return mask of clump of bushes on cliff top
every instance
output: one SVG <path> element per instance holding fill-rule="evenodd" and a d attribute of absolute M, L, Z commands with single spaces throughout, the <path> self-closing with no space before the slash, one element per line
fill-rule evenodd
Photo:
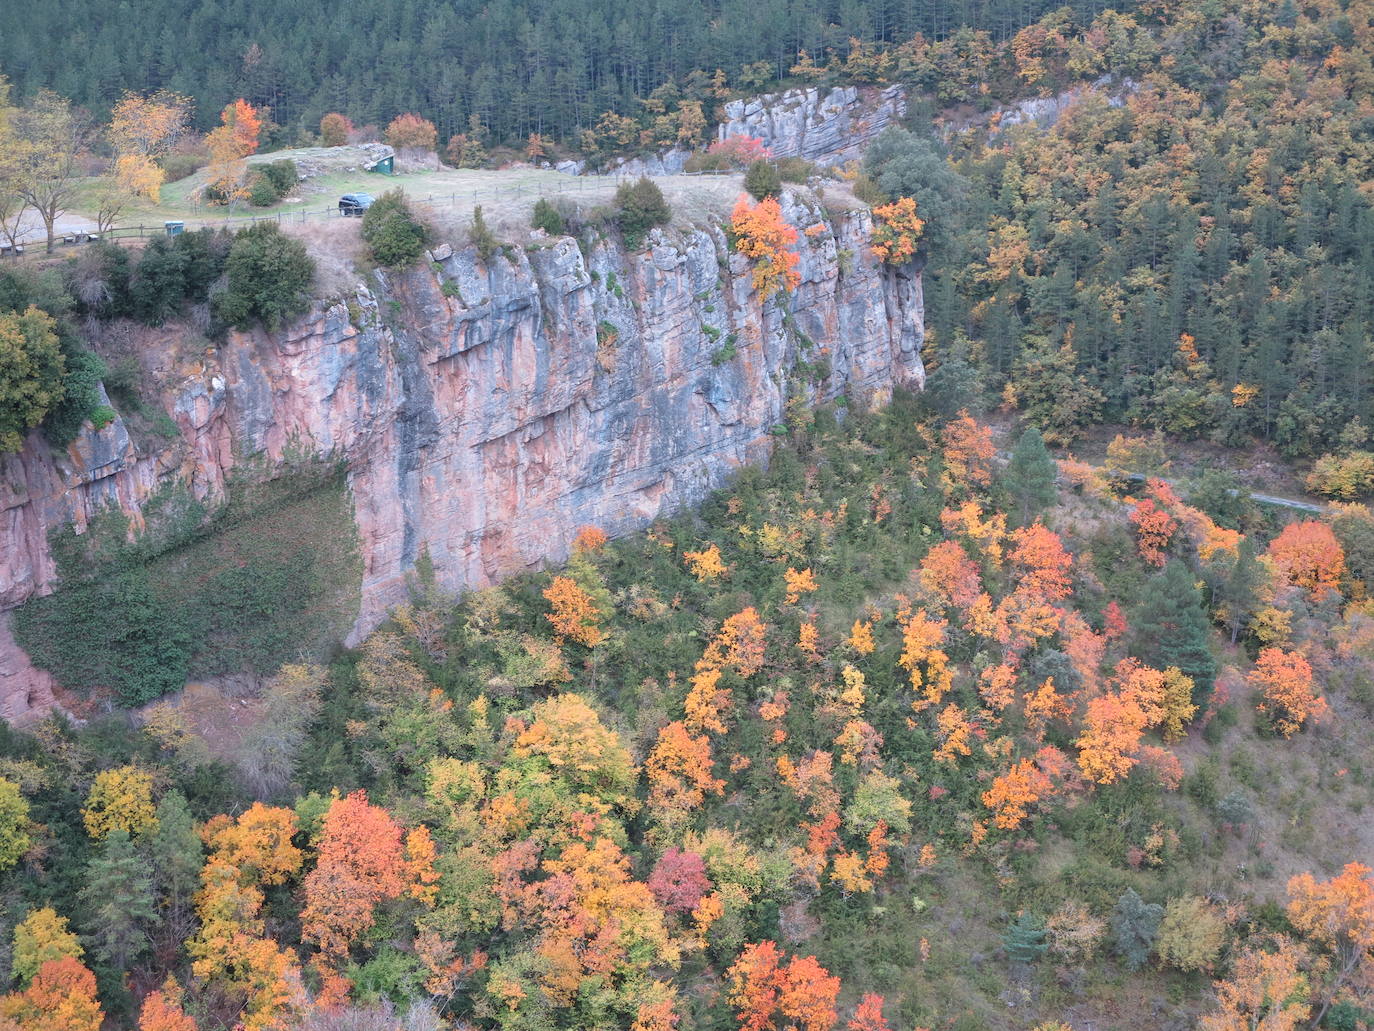
<path fill-rule="evenodd" d="M 275 329 L 308 309 L 316 266 L 300 241 L 284 235 L 275 223 L 261 223 L 239 232 L 230 248 L 226 264 L 228 282 L 226 290 L 213 296 L 214 313 L 226 324 L 245 330 L 259 320 L 270 329 Z"/>
<path fill-rule="evenodd" d="M 99 358 L 84 348 L 69 316 L 75 303 L 59 269 L 39 270 L 15 269 L 0 274 L 0 319 L 6 339 L 0 350 L 0 451 L 18 450 L 27 431 L 39 423 L 49 443 L 62 448 L 73 440 L 88 417 L 103 425 L 114 413 L 102 405 L 98 386 L 106 368 Z"/>
<path fill-rule="evenodd" d="M 373 260 L 385 267 L 403 267 L 416 261 L 429 243 L 429 230 L 411 210 L 403 190 L 397 189 L 382 194 L 365 213 L 362 220 L 361 234 L 368 245 Z"/>
<path fill-rule="evenodd" d="M 626 246 L 631 250 L 637 250 L 641 248 L 648 233 L 653 227 L 667 224 L 671 219 L 672 211 L 661 190 L 650 178 L 644 176 L 634 183 L 624 183 L 618 188 L 615 198 L 617 212 L 617 221 L 623 235 Z"/>

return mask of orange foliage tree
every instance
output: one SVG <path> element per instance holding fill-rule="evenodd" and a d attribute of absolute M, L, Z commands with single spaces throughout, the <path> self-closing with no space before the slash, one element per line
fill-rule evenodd
<path fill-rule="evenodd" d="M 1275 730 L 1286 737 L 1300 730 L 1308 719 L 1319 717 L 1327 711 L 1326 701 L 1316 693 L 1311 666 L 1301 654 L 1273 647 L 1260 650 L 1254 669 L 1247 678 L 1251 684 L 1259 689 L 1262 696 L 1257 708 L 1268 717 Z"/>
<path fill-rule="evenodd" d="M 942 649 L 947 622 L 931 619 L 922 608 L 913 613 L 903 624 L 903 650 L 898 660 L 899 665 L 907 672 L 912 686 L 919 696 L 912 706 L 919 710 L 939 703 L 952 686 L 952 674 L 948 665 L 948 656 Z"/>
<path fill-rule="evenodd" d="M 1166 550 L 1179 523 L 1166 511 L 1157 506 L 1153 498 L 1144 498 L 1135 505 L 1129 518 L 1136 527 L 1137 541 L 1141 557 L 1151 565 L 1162 568 L 1167 558 Z"/>
<path fill-rule="evenodd" d="M 434 150 L 437 142 L 437 130 L 433 123 L 413 113 L 404 113 L 395 117 L 388 125 L 384 133 L 385 141 L 397 149 L 405 148 L 427 150 Z"/>
<path fill-rule="evenodd" d="M 798 240 L 798 232 L 783 219 L 781 208 L 776 198 L 768 198 L 754 205 L 742 194 L 732 212 L 731 225 L 737 251 L 753 261 L 753 286 L 764 303 L 777 293 L 795 289 L 800 284 L 800 274 L 797 270 L 799 255 L 790 249 Z"/>
<path fill-rule="evenodd" d="M 1037 522 L 1031 526 L 1018 529 L 1011 533 L 1014 546 L 1010 554 L 1011 561 L 1023 571 L 1021 586 L 1037 599 L 1052 602 L 1066 599 L 1071 592 L 1070 574 L 1073 558 L 1064 548 L 1061 540 L 1057 534 Z"/>
<path fill-rule="evenodd" d="M 1139 748 L 1143 732 L 1149 723 L 1149 715 L 1141 707 L 1138 698 L 1118 693 L 1108 693 L 1089 700 L 1083 722 L 1083 730 L 1076 742 L 1079 749 L 1078 764 L 1084 776 L 1096 784 L 1109 784 L 1125 777 L 1138 761 L 1135 753 Z"/>
<path fill-rule="evenodd" d="M 1289 921 L 1312 942 L 1318 943 L 1330 952 L 1333 960 L 1323 994 L 1324 1000 L 1313 1024 L 1320 1024 L 1333 997 L 1350 983 L 1369 984 L 1374 977 L 1374 870 L 1364 864 L 1353 862 L 1346 865 L 1339 874 L 1325 881 L 1318 881 L 1308 872 L 1291 878 L 1287 886 L 1290 901 L 1287 910 Z"/>
<path fill-rule="evenodd" d="M 1200 1031 L 1293 1031 L 1306 1024 L 1311 1012 L 1308 979 L 1302 968 L 1306 958 L 1304 951 L 1287 938 L 1278 937 L 1272 950 L 1254 947 L 1245 948 L 1233 963 L 1230 979 L 1216 982 L 1218 1005 L 1216 1011 L 1201 1018 L 1199 1025 Z"/>
<path fill-rule="evenodd" d="M 252 105 L 241 98 L 225 106 L 221 114 L 221 124 L 206 135 L 206 144 L 210 154 L 210 163 L 207 189 L 227 204 L 243 199 L 248 193 L 243 183 L 243 159 L 258 150 L 262 117 Z"/>
<path fill-rule="evenodd" d="M 946 492 L 965 490 L 970 486 L 985 487 L 991 483 L 991 463 L 996 451 L 990 428 L 975 421 L 966 410 L 961 410 L 956 418 L 947 424 L 942 431 L 944 468 L 941 479 Z"/>
<path fill-rule="evenodd" d="M 400 898 L 410 886 L 402 839 L 402 829 L 385 810 L 368 802 L 366 792 L 360 791 L 334 800 L 324 817 L 316 867 L 304 879 L 305 904 L 301 911 L 302 940 L 317 944 L 328 961 L 336 964 L 344 960 L 352 943 L 373 924 L 375 907 L 384 900 Z"/>
<path fill-rule="evenodd" d="M 560 643 L 570 639 L 588 648 L 593 648 L 605 641 L 605 634 L 600 625 L 606 617 L 587 592 L 571 577 L 556 576 L 542 594 L 553 608 L 545 617 L 553 626 L 557 639 Z"/>
<path fill-rule="evenodd" d="M 940 597 L 945 603 L 963 610 L 969 610 L 978 599 L 982 589 L 978 568 L 968 556 L 957 541 L 945 540 L 935 546 L 922 561 L 919 573 L 919 580 L 923 587 Z"/>
<path fill-rule="evenodd" d="M 714 777 L 710 741 L 705 735 L 692 736 L 681 721 L 675 721 L 660 730 L 657 743 L 645 762 L 645 771 L 649 784 L 649 806 L 652 811 L 671 823 L 701 806 L 708 794 L 721 794 L 725 782 Z"/>
<path fill-rule="evenodd" d="M 802 594 L 814 592 L 819 588 L 813 573 L 809 568 L 798 571 L 790 567 L 784 571 L 784 578 L 786 590 L 784 602 L 789 605 L 797 604 Z"/>
<path fill-rule="evenodd" d="M 138 1031 L 197 1031 L 196 1021 L 183 1010 L 181 990 L 174 979 L 169 977 L 161 989 L 150 992 L 145 998 L 140 1010 Z"/>
<path fill-rule="evenodd" d="M 784 965 L 776 943 L 766 941 L 746 946 L 730 969 L 728 998 L 737 1015 L 741 1031 L 780 1031 L 785 1028 L 801 1031 L 829 1031 L 836 1022 L 835 1002 L 840 988 L 839 979 L 831 975 L 812 957 L 794 957 Z"/>
<path fill-rule="evenodd" d="M 245 1031 L 264 1031 L 275 1026 L 300 997 L 300 973 L 290 955 L 264 936 L 262 887 L 283 884 L 299 870 L 303 856 L 291 841 L 298 829 L 295 813 L 288 809 L 269 807 L 256 803 L 235 821 L 221 815 L 207 822 L 201 834 L 210 852 L 201 873 L 202 887 L 194 900 L 202 928 L 187 944 L 196 978 L 217 979 L 242 994 L 245 1004 L 243 1023 Z"/>
<path fill-rule="evenodd" d="M 846 1024 L 847 1031 L 889 1031 L 889 1025 L 883 1014 L 884 996 L 868 992 L 861 999 L 853 1016 Z"/>
<path fill-rule="evenodd" d="M 982 796 L 982 803 L 994 812 L 994 825 L 1005 830 L 1016 830 L 1029 814 L 1029 808 L 1050 794 L 1053 789 L 1052 782 L 1031 759 L 1022 759 L 1009 770 L 996 778 Z"/>
<path fill-rule="evenodd" d="M 1305 588 L 1318 600 L 1337 590 L 1345 570 L 1344 551 L 1329 525 L 1313 520 L 1288 524 L 1270 545 L 1268 553 L 1278 569 L 1293 583 Z"/>
<path fill-rule="evenodd" d="M 350 135 L 354 130 L 354 126 L 346 116 L 337 112 L 326 113 L 321 119 L 320 126 L 321 144 L 326 147 L 339 147 L 346 144 Z"/>
<path fill-rule="evenodd" d="M 914 259 L 924 228 L 924 222 L 917 214 L 917 203 L 912 197 L 903 197 L 891 203 L 873 209 L 874 225 L 870 243 L 873 252 L 883 263 L 891 265 L 902 265 Z"/>
<path fill-rule="evenodd" d="M 11 1026 L 24 1031 L 99 1031 L 105 1017 L 96 995 L 95 976 L 79 960 L 69 957 L 43 962 L 26 990 L 0 998 L 0 1016 L 14 1022 Z"/>

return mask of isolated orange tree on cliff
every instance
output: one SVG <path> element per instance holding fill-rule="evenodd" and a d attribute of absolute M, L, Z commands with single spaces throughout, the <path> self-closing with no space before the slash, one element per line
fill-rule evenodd
<path fill-rule="evenodd" d="M 873 209 L 874 227 L 871 237 L 871 248 L 881 262 L 891 265 L 905 264 L 914 258 L 923 233 L 925 223 L 917 214 L 917 203 L 912 197 L 903 197 L 891 203 Z"/>
<path fill-rule="evenodd" d="M 779 202 L 771 197 L 751 206 L 747 197 L 741 196 L 732 212 L 731 223 L 737 250 L 753 261 L 753 287 L 765 302 L 778 293 L 795 289 L 800 282 L 799 257 L 791 248 L 798 240 L 797 231 L 784 220 Z"/>

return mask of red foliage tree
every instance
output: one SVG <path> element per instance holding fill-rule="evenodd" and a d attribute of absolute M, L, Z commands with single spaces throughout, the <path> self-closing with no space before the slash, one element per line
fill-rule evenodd
<path fill-rule="evenodd" d="M 706 873 L 704 861 L 699 854 L 670 847 L 659 859 L 647 881 L 648 887 L 664 911 L 672 913 L 688 913 L 693 911 L 711 888 L 711 883 Z"/>

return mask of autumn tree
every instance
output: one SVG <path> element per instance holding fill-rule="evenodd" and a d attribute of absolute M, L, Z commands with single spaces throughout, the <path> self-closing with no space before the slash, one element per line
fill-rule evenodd
<path fill-rule="evenodd" d="M 354 130 L 352 123 L 345 115 L 337 112 L 330 112 L 323 116 L 320 123 L 321 144 L 325 147 L 338 147 L 346 145 L 350 135 Z"/>
<path fill-rule="evenodd" d="M 1215 1011 L 1202 1017 L 1199 1023 L 1200 1031 L 1295 1031 L 1306 1024 L 1311 1014 L 1308 977 L 1302 969 L 1307 959 L 1302 949 L 1286 937 L 1277 936 L 1272 948 L 1253 946 L 1243 949 L 1233 962 L 1230 977 L 1216 982 L 1217 1006 Z"/>
<path fill-rule="evenodd" d="M 85 953 L 77 935 L 69 930 L 68 920 L 49 906 L 32 910 L 13 930 L 12 972 L 22 984 L 27 984 L 45 963 L 68 958 L 80 960 Z"/>
<path fill-rule="evenodd" d="M 108 134 L 116 159 L 116 178 L 119 184 L 131 194 L 146 197 L 155 204 L 159 201 L 160 189 L 166 175 L 157 163 L 186 132 L 193 102 L 187 97 L 163 89 L 146 96 L 127 91 L 112 110 Z"/>
<path fill-rule="evenodd" d="M 606 639 L 605 633 L 600 627 L 606 616 L 596 605 L 588 593 L 572 577 L 556 576 L 542 594 L 551 603 L 552 611 L 545 616 L 553 626 L 558 642 L 571 640 L 588 648 L 594 648 Z"/>
<path fill-rule="evenodd" d="M 8 183 L 0 183 L 0 193 L 7 187 L 36 213 L 46 231 L 46 249 L 49 254 L 54 248 L 57 220 L 75 199 L 80 173 L 78 159 L 86 143 L 87 126 L 68 100 L 49 90 L 41 90 L 29 104 L 10 113 L 11 132 L 10 147 L 0 171 Z"/>
<path fill-rule="evenodd" d="M 433 123 L 413 113 L 404 113 L 395 117 L 388 125 L 384 133 L 385 141 L 397 149 L 410 149 L 432 151 L 437 147 L 437 130 Z"/>
<path fill-rule="evenodd" d="M 994 811 L 994 822 L 997 827 L 1006 830 L 1016 830 L 1029 814 L 1029 808 L 1052 793 L 1053 783 L 1031 759 L 1022 759 L 1009 770 L 995 778 L 982 796 L 983 805 Z"/>
<path fill-rule="evenodd" d="M 247 189 L 243 182 L 245 168 L 243 159 L 257 151 L 262 123 L 261 113 L 241 97 L 227 105 L 221 113 L 221 124 L 206 135 L 206 145 L 210 154 L 209 176 L 206 187 L 207 196 L 231 205 L 247 196 Z"/>
<path fill-rule="evenodd" d="M 648 887 L 660 905 L 669 913 L 687 914 L 695 910 L 712 886 L 706 872 L 704 861 L 698 853 L 680 850 L 676 847 L 670 847 L 664 852 L 655 865 L 647 881 Z"/>
<path fill-rule="evenodd" d="M 401 828 L 386 810 L 369 803 L 365 792 L 359 791 L 334 801 L 325 816 L 320 835 L 317 866 L 304 878 L 305 904 L 301 911 L 302 939 L 317 944 L 328 961 L 336 964 L 345 959 L 352 943 L 373 925 L 375 908 L 382 901 L 399 898 L 409 888 Z"/>
<path fill-rule="evenodd" d="M 1178 528 L 1178 522 L 1165 510 L 1159 507 L 1153 499 L 1148 497 L 1139 501 L 1133 508 L 1129 518 L 1136 528 L 1138 545 L 1141 556 L 1147 563 L 1158 568 L 1163 567 L 1167 559 L 1167 549 L 1174 533 Z"/>
<path fill-rule="evenodd" d="M 648 801 L 651 812 L 671 823 L 701 806 L 708 794 L 720 794 L 725 783 L 712 775 L 713 764 L 710 741 L 705 735 L 692 736 L 681 721 L 675 721 L 660 730 L 657 743 L 645 761 L 645 772 L 650 788 Z"/>
<path fill-rule="evenodd" d="M 1294 927 L 1310 941 L 1329 951 L 1333 960 L 1314 1025 L 1320 1024 L 1337 993 L 1350 984 L 1368 985 L 1374 974 L 1374 870 L 1364 864 L 1353 862 L 1347 864 L 1339 874 L 1325 881 L 1318 881 L 1309 872 L 1290 878 L 1287 887 L 1289 898 L 1287 914 Z"/>
<path fill-rule="evenodd" d="M 1288 524 L 1269 546 L 1268 553 L 1275 565 L 1291 582 L 1307 589 L 1315 600 L 1319 600 L 1338 590 L 1345 571 L 1344 553 L 1330 526 L 1322 522 L 1308 520 Z"/>
<path fill-rule="evenodd" d="M 123 830 L 131 836 L 137 836 L 156 829 L 156 810 L 152 797 L 152 775 L 132 765 L 103 771 L 97 775 L 88 795 L 82 814 L 87 831 L 93 839 L 102 840 L 115 830 Z"/>
<path fill-rule="evenodd" d="M 175 979 L 169 976 L 162 988 L 152 991 L 145 997 L 139 1014 L 138 1031 L 197 1031 L 196 1021 L 182 1008 L 182 992 Z"/>
<path fill-rule="evenodd" d="M 1327 711 L 1326 701 L 1316 693 L 1311 666 L 1301 654 L 1277 648 L 1265 648 L 1260 651 L 1254 668 L 1246 679 L 1262 693 L 1257 709 L 1267 716 L 1274 729 L 1286 738 L 1301 729 L 1308 720 L 1320 717 Z"/>
<path fill-rule="evenodd" d="M 944 468 L 941 478 L 942 486 L 946 492 L 966 493 L 970 490 L 988 486 L 991 482 L 991 463 L 996 451 L 990 428 L 974 420 L 967 411 L 961 410 L 956 418 L 945 426 L 942 433 Z"/>
<path fill-rule="evenodd" d="M 698 551 L 684 551 L 683 557 L 688 569 L 699 582 L 705 582 L 717 579 L 725 575 L 728 570 L 718 546 L 713 543 Z"/>
<path fill-rule="evenodd" d="M 0 1017 L 7 1018 L 26 1031 L 99 1031 L 104 1020 L 104 1015 L 96 995 L 96 982 L 93 974 L 77 958 L 68 957 L 43 962 L 26 989 L 0 999 Z"/>
<path fill-rule="evenodd" d="M 566 782 L 574 792 L 623 808 L 635 808 L 634 791 L 637 775 L 632 759 L 618 735 L 604 725 L 596 711 L 577 693 L 566 693 L 540 702 L 533 708 L 533 721 L 518 732 L 513 751 L 514 757 L 542 767 L 547 773 Z"/>
<path fill-rule="evenodd" d="M 33 844 L 29 832 L 29 804 L 23 796 L 19 785 L 5 777 L 0 777 L 0 872 L 14 866 Z"/>
<path fill-rule="evenodd" d="M 846 1024 L 847 1031 L 890 1031 L 890 1026 L 883 1014 L 884 996 L 867 992 L 860 1000 L 853 1016 Z"/>
<path fill-rule="evenodd" d="M 1209 970 L 1220 954 L 1226 938 L 1226 922 L 1213 906 L 1197 896 L 1184 896 L 1169 900 L 1160 923 L 1155 946 L 1161 961 L 1184 971 Z"/>
<path fill-rule="evenodd" d="M 1069 597 L 1072 588 L 1069 576 L 1074 558 L 1064 547 L 1060 536 L 1038 522 L 1028 527 L 1023 527 L 1012 532 L 1013 547 L 1009 555 L 1011 561 L 1022 572 L 1020 587 L 1037 599 L 1054 603 Z"/>
<path fill-rule="evenodd" d="M 731 231 L 734 237 L 736 250 L 752 261 L 752 280 L 754 289 L 765 303 L 778 293 L 793 291 L 800 284 L 799 255 L 791 249 L 798 239 L 797 231 L 784 220 L 779 202 L 772 197 L 751 205 L 746 197 L 741 196 L 731 214 Z"/>
<path fill-rule="evenodd" d="M 888 265 L 898 266 L 910 262 L 916 255 L 922 236 L 925 223 L 917 214 L 917 203 L 912 197 L 902 197 L 893 202 L 873 209 L 874 226 L 869 244 L 880 261 Z"/>
<path fill-rule="evenodd" d="M 765 941 L 745 947 L 730 969 L 728 998 L 737 1015 L 740 1031 L 782 1031 L 785 1027 L 803 1031 L 829 1031 L 836 1021 L 835 1001 L 840 987 L 839 979 L 831 975 L 812 957 L 794 957 L 785 964 L 774 942 Z"/>

